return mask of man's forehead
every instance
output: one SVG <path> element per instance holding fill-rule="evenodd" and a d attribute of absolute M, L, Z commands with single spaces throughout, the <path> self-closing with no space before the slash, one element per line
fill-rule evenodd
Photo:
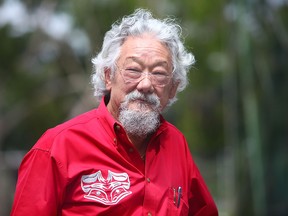
<path fill-rule="evenodd" d="M 143 36 L 133 37 L 131 36 L 127 37 L 123 44 L 121 46 L 121 51 L 120 55 L 123 55 L 127 57 L 133 56 L 138 57 L 145 56 L 158 57 L 169 58 L 171 55 L 170 49 L 163 43 L 158 39 L 153 36 L 149 35 L 141 35 Z"/>
<path fill-rule="evenodd" d="M 148 60 L 144 58 L 146 57 L 129 56 L 131 57 L 126 57 L 124 61 L 124 64 L 134 63 L 143 64 Z M 166 60 L 161 58 L 152 58 L 154 59 L 150 59 L 150 62 L 154 65 L 164 66 L 168 66 L 169 64 L 170 63 Z"/>

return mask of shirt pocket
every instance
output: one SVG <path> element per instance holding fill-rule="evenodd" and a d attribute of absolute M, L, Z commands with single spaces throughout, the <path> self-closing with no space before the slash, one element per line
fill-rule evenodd
<path fill-rule="evenodd" d="M 181 195 L 180 194 L 179 203 L 178 202 L 178 193 L 177 188 L 168 187 L 168 206 L 166 215 L 169 216 L 187 216 L 189 211 L 189 207 L 186 202 L 183 198 L 183 191 Z"/>

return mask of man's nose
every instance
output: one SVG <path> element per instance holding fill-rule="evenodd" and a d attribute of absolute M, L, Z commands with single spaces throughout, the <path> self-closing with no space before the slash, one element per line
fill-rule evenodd
<path fill-rule="evenodd" d="M 137 90 L 144 93 L 153 93 L 154 91 L 154 86 L 153 88 L 151 77 L 150 78 L 149 73 L 145 73 L 141 76 L 143 76 L 141 80 L 140 81 L 137 86 Z"/>

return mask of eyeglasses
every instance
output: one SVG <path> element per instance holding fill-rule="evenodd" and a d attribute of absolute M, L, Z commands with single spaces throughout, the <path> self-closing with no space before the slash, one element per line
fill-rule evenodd
<path fill-rule="evenodd" d="M 152 72 L 143 72 L 142 70 L 133 68 L 123 68 L 121 69 L 119 68 L 120 73 L 125 83 L 130 83 L 134 84 L 138 83 L 144 79 L 146 77 L 148 77 L 150 80 L 153 86 L 163 87 L 169 83 L 172 76 L 168 74 L 167 73 L 167 72 L 158 71 Z"/>

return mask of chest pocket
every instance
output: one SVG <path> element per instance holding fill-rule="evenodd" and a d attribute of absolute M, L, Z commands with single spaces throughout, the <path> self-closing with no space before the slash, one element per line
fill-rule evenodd
<path fill-rule="evenodd" d="M 180 198 L 178 195 L 178 193 L 177 189 L 170 187 L 168 190 L 168 206 L 166 214 L 168 216 L 187 216 L 189 211 L 189 208 L 187 204 L 181 195 L 180 194 Z M 178 196 L 179 198 L 178 200 Z"/>

